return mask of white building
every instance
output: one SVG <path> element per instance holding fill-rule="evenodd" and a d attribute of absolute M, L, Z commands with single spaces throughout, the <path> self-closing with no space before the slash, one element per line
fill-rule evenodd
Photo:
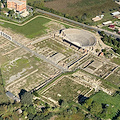
<path fill-rule="evenodd" d="M 112 23 L 112 21 L 107 21 L 102 23 L 104 24 L 102 25 L 108 25 Z"/>
<path fill-rule="evenodd" d="M 114 12 L 111 14 L 114 16 L 120 15 L 120 12 L 118 11 Z"/>

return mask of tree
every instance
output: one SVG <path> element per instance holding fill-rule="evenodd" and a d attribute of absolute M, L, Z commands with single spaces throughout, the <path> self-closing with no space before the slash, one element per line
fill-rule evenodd
<path fill-rule="evenodd" d="M 120 47 L 120 41 L 117 46 L 119 49 Z"/>
<path fill-rule="evenodd" d="M 33 6 L 39 8 L 43 8 L 44 6 L 44 0 L 39 0 L 41 1 L 34 1 L 34 2 Z"/>
<path fill-rule="evenodd" d="M 114 31 L 117 33 L 119 32 L 119 31 L 116 27 Z"/>
<path fill-rule="evenodd" d="M 28 116 L 29 120 L 33 120 L 34 115 L 30 113 L 29 115 L 28 113 Z"/>
<path fill-rule="evenodd" d="M 86 99 L 84 106 L 88 109 L 91 105 L 93 101 L 92 99 L 88 99 L 87 101 Z"/>
<path fill-rule="evenodd" d="M 118 42 L 115 38 L 113 41 L 113 45 L 116 46 L 118 45 Z"/>
<path fill-rule="evenodd" d="M 119 55 L 120 53 L 120 49 L 119 47 L 116 51 Z"/>
<path fill-rule="evenodd" d="M 105 32 L 104 34 L 104 31 L 101 31 L 100 34 L 102 36 L 104 36 Z"/>
<path fill-rule="evenodd" d="M 97 49 L 94 51 L 99 52 L 99 49 Z"/>
<path fill-rule="evenodd" d="M 34 91 L 33 93 L 36 97 L 40 97 L 39 96 L 38 92 Z"/>
<path fill-rule="evenodd" d="M 111 34 L 108 38 L 108 41 L 111 45 L 112 41 Z"/>
<path fill-rule="evenodd" d="M 84 13 L 81 18 L 82 21 L 86 20 L 87 16 L 87 15 L 88 14 Z"/>
<path fill-rule="evenodd" d="M 103 42 L 107 42 L 108 40 L 108 36 L 105 34 L 102 39 Z"/>
<path fill-rule="evenodd" d="M 34 120 L 40 120 L 40 116 L 37 116 L 32 119 Z M 41 118 L 41 120 L 42 120 L 42 119 Z"/>
<path fill-rule="evenodd" d="M 36 110 L 33 105 L 31 105 L 27 108 L 27 112 L 30 114 L 36 115 L 34 114 L 36 114 Z"/>
<path fill-rule="evenodd" d="M 69 18 L 69 14 L 65 14 L 65 17 L 68 18 Z"/>
<path fill-rule="evenodd" d="M 1 11 L 1 1 L 0 3 L 0 13 Z"/>
<path fill-rule="evenodd" d="M 21 103 L 24 104 L 31 105 L 32 103 L 33 96 L 30 92 L 26 92 L 22 95 L 21 96 Z"/>
<path fill-rule="evenodd" d="M 107 107 L 103 109 L 101 116 L 102 117 L 106 119 L 112 119 L 113 117 L 113 115 L 114 117 L 116 113 L 114 113 L 112 109 L 114 109 L 110 106 L 107 106 Z"/>
<path fill-rule="evenodd" d="M 103 51 L 105 54 L 106 50 L 107 49 L 102 49 L 102 53 Z"/>
<path fill-rule="evenodd" d="M 103 111 L 102 106 L 101 104 L 94 101 L 92 104 L 91 108 L 90 106 L 90 111 L 94 114 L 96 115 L 102 112 Z"/>
<path fill-rule="evenodd" d="M 3 104 L 4 105 L 0 105 L 0 112 L 1 114 L 7 111 L 7 105 Z"/>
<path fill-rule="evenodd" d="M 14 10 L 9 10 L 8 12 L 10 17 L 11 16 L 12 16 L 14 12 Z"/>

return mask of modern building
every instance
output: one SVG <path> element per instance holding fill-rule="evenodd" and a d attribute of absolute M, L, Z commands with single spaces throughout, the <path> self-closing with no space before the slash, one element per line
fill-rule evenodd
<path fill-rule="evenodd" d="M 108 21 L 101 23 L 104 25 L 108 25 L 112 24 L 112 21 Z"/>
<path fill-rule="evenodd" d="M 8 91 L 7 90 L 6 94 L 9 98 L 17 102 L 20 102 L 20 98 L 16 97 L 15 95 Z"/>
<path fill-rule="evenodd" d="M 26 0 L 7 0 L 7 8 L 9 9 L 13 9 L 17 12 L 21 13 L 26 11 Z"/>
<path fill-rule="evenodd" d="M 110 28 L 115 28 L 115 25 L 111 25 L 113 24 L 109 25 Z"/>
<path fill-rule="evenodd" d="M 120 15 L 120 12 L 118 11 L 111 13 L 113 16 Z"/>
<path fill-rule="evenodd" d="M 91 19 L 95 22 L 101 20 L 104 16 L 105 15 L 101 15 L 97 16 Z"/>

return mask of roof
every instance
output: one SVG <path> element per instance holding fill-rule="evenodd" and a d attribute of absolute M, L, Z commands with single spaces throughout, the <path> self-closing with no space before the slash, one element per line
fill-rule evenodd
<path fill-rule="evenodd" d="M 24 2 L 17 0 L 6 0 L 9 2 L 14 2 L 19 5 L 25 4 L 24 3 Z"/>
<path fill-rule="evenodd" d="M 95 45 L 96 41 L 96 39 L 93 34 L 85 30 L 82 30 L 70 28 L 68 29 L 62 30 L 61 34 L 64 40 L 65 40 L 79 47 L 84 47 L 91 46 Z"/>
<path fill-rule="evenodd" d="M 22 112 L 22 110 L 20 108 L 17 110 L 18 114 L 21 114 Z"/>
<path fill-rule="evenodd" d="M 113 11 L 112 15 L 115 16 L 120 14 L 120 12 L 118 11 L 114 12 Z"/>
<path fill-rule="evenodd" d="M 102 19 L 103 18 L 101 18 L 98 16 L 95 17 L 91 19 L 94 21 L 98 21 Z"/>
<path fill-rule="evenodd" d="M 114 28 L 116 26 L 114 25 L 109 25 L 109 27 Z"/>
<path fill-rule="evenodd" d="M 20 99 L 10 92 L 8 91 L 7 90 L 6 94 L 9 98 L 14 100 L 15 101 L 20 102 Z"/>
<path fill-rule="evenodd" d="M 98 16 L 97 16 L 91 19 L 94 21 L 98 21 L 101 20 L 104 16 L 105 15 L 100 15 Z"/>
<path fill-rule="evenodd" d="M 100 56 L 104 56 L 104 54 L 105 53 L 101 52 L 97 55 Z"/>
<path fill-rule="evenodd" d="M 103 25 L 111 24 L 113 22 L 111 21 L 105 21 L 107 22 L 103 22 Z"/>

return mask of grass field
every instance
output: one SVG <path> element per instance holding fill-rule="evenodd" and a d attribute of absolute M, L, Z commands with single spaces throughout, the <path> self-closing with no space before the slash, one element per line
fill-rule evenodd
<path fill-rule="evenodd" d="M 106 80 L 112 84 L 116 85 L 116 86 L 120 87 L 120 68 L 118 68 L 114 73 L 109 76 Z"/>
<path fill-rule="evenodd" d="M 26 37 L 30 38 L 34 38 L 34 37 L 42 35 L 46 33 L 47 26 L 46 28 L 45 25 L 46 24 L 51 21 L 50 20 L 50 19 L 45 18 L 41 17 L 40 17 L 38 18 L 37 18 L 28 23 L 23 26 L 19 26 L 7 23 L 5 23 L 2 25 L 0 25 L 7 28 L 11 28 L 13 31 L 24 34 Z"/>
<path fill-rule="evenodd" d="M 120 65 L 120 58 L 113 58 L 111 61 L 119 65 Z"/>
<path fill-rule="evenodd" d="M 72 16 L 80 16 L 80 17 L 85 13 L 87 14 L 87 18 L 95 17 L 95 16 L 100 14 L 105 13 L 105 14 L 110 11 L 112 12 L 119 9 L 119 5 L 117 4 L 112 0 L 65 0 L 67 1 L 63 0 L 52 0 L 54 1 L 47 2 L 45 3 L 45 7 L 51 8 L 55 10 L 60 11 L 60 12 L 68 14 Z M 28 0 L 29 3 L 30 0 Z"/>
<path fill-rule="evenodd" d="M 60 99 L 68 101 L 72 101 L 73 100 L 81 94 L 82 94 L 84 90 L 84 94 L 85 93 L 89 91 L 89 88 L 87 88 L 73 81 L 66 77 L 63 77 L 58 83 L 54 85 L 45 92 L 44 95 L 47 97 L 51 97 L 53 99 L 58 101 Z M 77 100 L 79 98 L 75 99 Z"/>
<path fill-rule="evenodd" d="M 111 118 L 114 117 L 120 108 L 120 103 L 119 105 L 120 99 L 120 95 L 115 95 L 117 96 L 113 97 L 103 92 L 99 92 L 97 93 L 90 98 L 98 103 L 104 104 L 108 104 L 108 108 L 110 109 L 109 113 L 108 113 Z"/>
<path fill-rule="evenodd" d="M 12 62 L 5 62 L 7 63 L 3 64 L 1 70 L 2 68 L 2 71 L 3 77 L 5 81 L 9 81 L 11 75 L 15 75 L 16 73 L 20 73 L 22 71 L 26 71 L 24 70 L 30 67 L 30 63 L 29 63 L 28 59 L 24 58 L 19 58 L 19 59 L 11 61 Z"/>
<path fill-rule="evenodd" d="M 3 85 L 4 85 L 1 73 L 0 71 L 0 104 L 8 102 L 8 99 L 5 93 L 5 90 Z"/>

